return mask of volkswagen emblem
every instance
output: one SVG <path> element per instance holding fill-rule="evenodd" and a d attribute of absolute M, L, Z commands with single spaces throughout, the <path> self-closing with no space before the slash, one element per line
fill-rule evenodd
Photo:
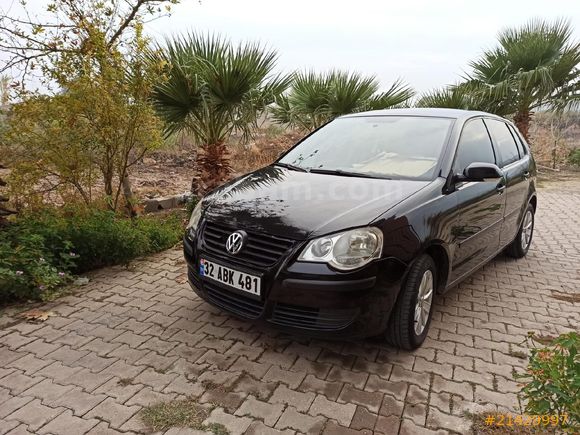
<path fill-rule="evenodd" d="M 229 235 L 226 241 L 226 249 L 230 254 L 234 255 L 240 252 L 240 251 L 244 245 L 245 241 L 246 241 L 247 235 L 244 231 L 238 230 Z"/>

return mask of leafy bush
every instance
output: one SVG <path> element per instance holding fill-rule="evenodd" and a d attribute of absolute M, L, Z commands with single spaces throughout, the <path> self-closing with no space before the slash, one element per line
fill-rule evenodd
<path fill-rule="evenodd" d="M 580 335 L 575 332 L 561 335 L 543 347 L 536 347 L 537 340 L 532 333 L 529 338 L 533 346 L 527 370 L 525 374 L 517 376 L 527 381 L 521 392 L 527 401 L 526 412 L 535 415 L 558 415 L 562 417 L 567 415 L 567 419 L 562 428 L 571 433 L 578 433 L 580 429 L 580 355 L 578 351 L 580 347 Z"/>
<path fill-rule="evenodd" d="M 0 38 L 4 47 L 10 46 L 15 52 L 3 52 L 10 67 L 20 64 L 23 68 L 8 68 L 19 76 L 19 86 L 11 86 L 10 121 L 1 140 L 6 163 L 10 165 L 11 202 L 18 209 L 42 205 L 47 193 L 47 183 L 50 179 L 50 196 L 66 204 L 72 199 L 90 205 L 100 200 L 103 192 L 110 210 L 119 210 L 124 203 L 132 214 L 137 212 L 129 181 L 130 169 L 147 153 L 163 145 L 162 122 L 155 114 L 150 99 L 151 90 L 160 80 L 162 65 L 148 61 L 149 40 L 143 33 L 143 21 L 157 15 L 178 0 L 151 0 L 132 2 L 113 0 L 102 1 L 96 0 L 80 1 L 58 0 L 50 3 L 42 15 L 32 22 L 18 19 L 33 12 L 23 1 L 9 12 L 2 11 L 0 18 Z M 34 59 L 34 68 L 24 67 L 24 58 Z M 103 189 L 94 189 L 99 173 Z M 9 69 L 3 64 L 2 71 Z"/>
<path fill-rule="evenodd" d="M 192 195 L 188 200 L 186 203 L 186 210 L 187 216 L 190 216 L 195 208 L 199 200 L 198 196 Z"/>
<path fill-rule="evenodd" d="M 64 242 L 56 246 L 49 246 L 43 236 L 35 233 L 26 228 L 19 228 L 15 226 L 9 226 L 0 232 L 0 302 L 15 299 L 38 299 L 49 295 L 57 287 L 68 281 L 71 277 L 70 271 L 74 266 L 75 254 L 72 250 L 70 242 Z"/>
<path fill-rule="evenodd" d="M 110 211 L 94 210 L 71 210 L 58 212 L 51 210 L 39 214 L 23 216 L 0 233 L 0 301 L 20 299 L 41 299 L 49 297 L 52 291 L 70 279 L 72 273 L 78 273 L 113 264 L 124 264 L 136 257 L 169 248 L 179 241 L 183 232 L 182 216 L 176 213 L 159 216 L 147 216 L 136 219 L 123 218 Z"/>
<path fill-rule="evenodd" d="M 568 158 L 568 161 L 572 164 L 578 166 L 580 166 L 580 148 L 575 148 L 570 154 Z"/>

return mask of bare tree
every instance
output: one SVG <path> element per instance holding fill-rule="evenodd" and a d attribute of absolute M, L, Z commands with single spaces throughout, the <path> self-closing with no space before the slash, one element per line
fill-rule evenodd
<path fill-rule="evenodd" d="M 0 7 L 0 50 L 3 54 L 4 58 L 0 64 L 0 74 L 9 73 L 23 84 L 25 79 L 35 71 L 40 71 L 39 79 L 46 86 L 51 78 L 46 69 L 58 54 L 80 52 L 91 48 L 85 45 L 90 39 L 90 35 L 96 31 L 104 34 L 106 45 L 110 47 L 121 46 L 126 42 L 125 36 L 136 23 L 148 22 L 169 14 L 172 6 L 180 0 L 52 0 L 46 7 L 46 13 L 41 17 L 31 11 L 25 2 L 15 2 L 7 9 Z"/>
<path fill-rule="evenodd" d="M 116 209 L 122 193 L 131 214 L 135 213 L 135 201 L 129 179 L 129 168 L 147 152 L 162 143 L 160 131 L 161 126 L 149 102 L 149 93 L 159 69 L 146 60 L 147 40 L 143 33 L 143 24 L 170 14 L 173 5 L 181 0 L 52 0 L 42 15 L 33 14 L 25 2 L 16 3 L 20 7 L 9 10 L 0 9 L 0 49 L 6 62 L 0 64 L 0 73 L 9 72 L 17 79 L 14 89 L 20 97 L 10 127 L 10 145 L 19 149 L 24 164 L 18 165 L 9 162 L 12 172 L 32 176 L 30 157 L 35 151 L 45 158 L 35 159 L 45 165 L 39 173 L 58 174 L 59 186 L 72 184 L 87 203 L 91 201 L 90 192 L 83 162 L 91 167 L 97 165 L 102 173 L 107 201 L 111 208 Z M 40 90 L 30 92 L 30 83 L 42 85 Z M 54 127 L 62 126 L 60 134 L 55 134 Z M 49 137 L 45 136 L 48 131 L 54 133 Z"/>

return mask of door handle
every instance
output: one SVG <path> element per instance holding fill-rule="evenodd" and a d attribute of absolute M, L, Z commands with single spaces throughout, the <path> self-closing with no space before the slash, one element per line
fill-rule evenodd
<path fill-rule="evenodd" d="M 506 188 L 506 185 L 504 184 L 498 184 L 496 188 L 497 191 L 499 195 L 503 194 Z"/>
<path fill-rule="evenodd" d="M 530 173 L 531 172 L 527 171 L 525 173 L 524 171 L 523 177 L 524 175 L 524 179 L 529 179 L 530 175 Z"/>

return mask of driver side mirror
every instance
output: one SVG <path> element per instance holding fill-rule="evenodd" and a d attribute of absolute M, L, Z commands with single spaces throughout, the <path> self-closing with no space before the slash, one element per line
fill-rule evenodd
<path fill-rule="evenodd" d="M 478 162 L 474 162 L 467 166 L 462 174 L 455 177 L 455 182 L 464 181 L 476 181 L 474 182 L 499 181 L 503 177 L 503 173 L 499 167 L 495 164 Z"/>

